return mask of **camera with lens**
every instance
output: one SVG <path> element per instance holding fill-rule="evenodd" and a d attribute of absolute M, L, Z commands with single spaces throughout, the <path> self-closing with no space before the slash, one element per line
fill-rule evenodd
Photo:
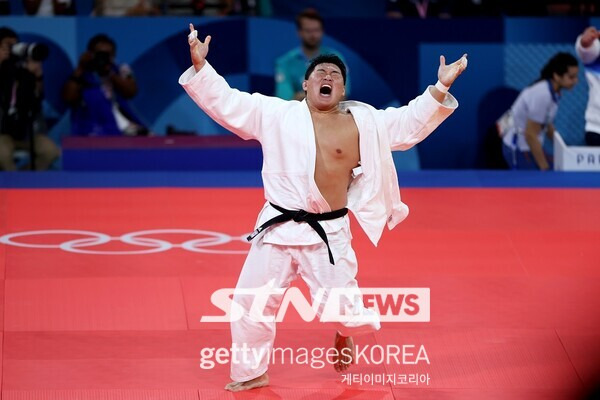
<path fill-rule="evenodd" d="M 90 65 L 91 69 L 97 73 L 102 76 L 106 75 L 110 72 L 111 58 L 111 54 L 106 51 L 95 51 Z"/>
<path fill-rule="evenodd" d="M 49 54 L 49 50 L 47 46 L 43 44 L 39 43 L 29 43 L 21 42 L 13 45 L 11 49 L 11 53 L 14 58 L 19 61 L 23 61 L 30 60 L 40 62 L 46 60 Z"/>

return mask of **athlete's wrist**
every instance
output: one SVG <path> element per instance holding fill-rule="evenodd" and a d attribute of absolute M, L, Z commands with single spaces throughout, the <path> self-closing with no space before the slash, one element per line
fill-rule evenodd
<path fill-rule="evenodd" d="M 434 85 L 436 89 L 443 93 L 447 93 L 450 87 L 445 85 L 439 80 L 438 80 L 435 85 Z"/>

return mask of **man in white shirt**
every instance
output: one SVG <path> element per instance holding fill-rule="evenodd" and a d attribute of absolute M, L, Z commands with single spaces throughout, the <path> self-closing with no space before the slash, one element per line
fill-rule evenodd
<path fill-rule="evenodd" d="M 585 116 L 586 123 L 585 128 L 586 132 L 585 139 L 588 146 L 600 146 L 600 32 L 594 27 L 589 27 L 577 38 L 575 48 L 578 55 L 584 65 L 586 78 L 589 86 L 589 96 Z"/>
<path fill-rule="evenodd" d="M 437 83 L 404 107 L 379 110 L 360 102 L 341 102 L 345 94 L 345 65 L 336 55 L 326 55 L 311 62 L 302 85 L 307 97 L 301 101 L 288 101 L 255 93 L 249 94 L 231 88 L 206 60 L 211 36 L 203 42 L 197 39 L 197 32 L 190 23 L 189 43 L 192 65 L 178 80 L 194 101 L 214 120 L 242 138 L 259 140 L 263 151 L 263 179 L 267 201 L 259 215 L 254 233 L 249 236 L 252 246 L 240 274 L 233 300 L 244 311 L 241 319 L 231 321 L 232 347 L 252 349 L 249 362 L 238 355 L 238 362 L 231 361 L 231 382 L 225 388 L 233 392 L 266 386 L 269 381 L 266 371 L 275 335 L 275 322 L 264 318 L 274 316 L 282 300 L 283 292 L 299 274 L 309 287 L 320 317 L 324 311 L 324 301 L 339 288 L 352 296 L 339 299 L 340 308 L 349 311 L 336 325 L 334 368 L 338 371 L 346 370 L 354 359 L 352 336 L 380 329 L 378 314 L 364 307 L 356 279 L 357 265 L 353 250 L 347 210 L 351 210 L 373 243 L 377 243 L 386 224 L 390 230 L 408 215 L 408 207 L 401 202 L 391 150 L 406 150 L 427 137 L 458 105 L 456 99 L 446 91 L 467 65 L 466 55 L 449 66 L 441 56 Z M 270 297 L 257 317 L 254 312 L 253 299 L 266 291 Z M 315 296 L 320 290 L 326 293 L 321 297 Z"/>

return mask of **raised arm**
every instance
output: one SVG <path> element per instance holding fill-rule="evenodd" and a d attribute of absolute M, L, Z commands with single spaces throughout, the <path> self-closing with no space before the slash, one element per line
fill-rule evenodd
<path fill-rule="evenodd" d="M 206 57 L 208 53 L 209 49 L 209 45 L 212 38 L 210 35 L 206 36 L 204 43 L 197 38 L 198 34 L 197 30 L 195 30 L 194 26 L 191 22 L 189 25 L 190 33 L 188 36 L 188 41 L 190 48 L 190 54 L 191 60 L 196 72 L 200 71 L 206 63 Z"/>
<path fill-rule="evenodd" d="M 467 54 L 452 64 L 446 65 L 444 56 L 440 56 L 440 65 L 438 71 L 438 81 L 435 86 L 431 85 L 418 97 L 410 101 L 408 105 L 397 108 L 390 107 L 382 111 L 389 137 L 390 144 L 392 150 L 406 150 L 412 147 L 424 139 L 440 125 L 458 106 L 458 101 L 447 91 L 455 80 L 467 67 Z"/>
<path fill-rule="evenodd" d="M 192 66 L 180 76 L 179 82 L 196 104 L 214 120 L 227 129 L 244 139 L 254 139 L 261 140 L 263 115 L 268 112 L 273 112 L 277 105 L 285 101 L 279 99 L 265 96 L 257 93 L 251 94 L 234 89 L 229 86 L 223 77 L 218 74 L 206 59 L 208 53 L 211 36 L 207 36 L 204 43 L 197 38 L 197 32 L 190 23 L 190 33 L 188 37 Z"/>

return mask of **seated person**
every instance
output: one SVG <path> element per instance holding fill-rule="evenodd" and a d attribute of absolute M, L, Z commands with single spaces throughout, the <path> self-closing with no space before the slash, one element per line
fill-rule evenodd
<path fill-rule="evenodd" d="M 550 169 L 550 164 L 546 155 L 543 150 L 544 137 L 553 138 L 554 130 L 554 120 L 557 113 L 561 92 L 564 88 L 569 90 L 575 86 L 578 80 L 578 63 L 576 58 L 568 53 L 556 53 L 543 68 L 539 80 L 522 90 L 510 109 L 513 120 L 512 128 L 503 132 L 503 152 L 505 160 L 512 169 L 533 169 L 546 170 Z"/>
<path fill-rule="evenodd" d="M 86 51 L 81 57 L 77 67 L 63 88 L 63 98 L 71 107 L 72 134 L 77 135 L 104 136 L 113 135 L 126 135 L 131 136 L 148 134 L 147 130 L 133 111 L 127 100 L 133 98 L 137 92 L 137 85 L 130 68 L 125 64 L 119 65 L 115 64 L 116 46 L 114 41 L 106 35 L 100 34 L 90 39 Z"/>
<path fill-rule="evenodd" d="M 44 46 L 21 43 L 17 45 L 18 40 L 17 33 L 3 26 L 0 30 L 0 170 L 15 171 L 14 154 L 15 150 L 29 150 L 31 145 L 30 141 L 33 136 L 34 163 L 37 170 L 46 170 L 60 155 L 60 151 L 56 144 L 45 134 L 45 123 L 42 111 L 43 89 L 43 68 L 42 63 L 48 53 Z"/>

